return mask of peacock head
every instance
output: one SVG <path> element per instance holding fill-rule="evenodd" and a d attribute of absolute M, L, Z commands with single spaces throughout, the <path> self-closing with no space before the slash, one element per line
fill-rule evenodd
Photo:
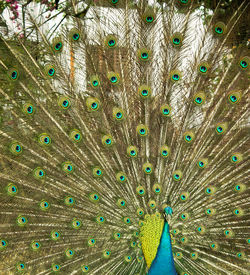
<path fill-rule="evenodd" d="M 165 203 L 165 205 L 164 203 L 162 207 L 163 209 L 163 216 L 166 221 L 167 221 L 172 217 L 173 211 L 173 210 L 170 206 L 170 205 Z"/>

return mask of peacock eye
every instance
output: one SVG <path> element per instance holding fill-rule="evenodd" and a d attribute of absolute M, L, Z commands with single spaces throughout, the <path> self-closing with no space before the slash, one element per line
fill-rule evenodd
<path fill-rule="evenodd" d="M 92 83 L 94 87 L 98 86 L 98 81 L 96 80 L 95 79 Z"/>
<path fill-rule="evenodd" d="M 174 74 L 172 78 L 173 80 L 178 81 L 179 79 L 179 75 L 178 74 Z"/>
<path fill-rule="evenodd" d="M 147 22 L 149 23 L 153 22 L 154 18 L 151 16 L 147 16 L 146 19 Z"/>
<path fill-rule="evenodd" d="M 221 27 L 216 27 L 215 30 L 218 34 L 222 34 L 223 31 Z"/>
<path fill-rule="evenodd" d="M 150 59 L 151 55 L 151 51 L 149 49 L 145 48 L 140 48 L 142 49 L 138 49 L 137 54 L 139 59 L 143 62 L 147 63 Z M 147 24 L 147 21 L 146 22 Z"/>
<path fill-rule="evenodd" d="M 62 47 L 62 43 L 60 42 L 55 45 L 55 50 L 59 51 Z"/>
<path fill-rule="evenodd" d="M 119 120 L 122 116 L 122 115 L 119 111 L 116 115 L 116 116 Z"/>
<path fill-rule="evenodd" d="M 143 59 L 147 59 L 148 57 L 148 53 L 144 52 L 145 53 L 141 53 L 142 60 Z"/>
<path fill-rule="evenodd" d="M 111 76 L 111 81 L 112 83 L 116 83 L 117 81 L 117 79 L 114 75 L 112 78 Z"/>
<path fill-rule="evenodd" d="M 17 77 L 17 71 L 13 71 L 11 74 L 11 78 L 14 79 L 18 78 Z"/>
<path fill-rule="evenodd" d="M 204 73 L 207 71 L 207 68 L 204 66 L 200 66 L 200 70 L 203 74 Z"/>
<path fill-rule="evenodd" d="M 80 36 L 80 34 L 78 33 L 74 33 L 72 36 L 73 40 L 75 41 L 79 40 Z"/>
<path fill-rule="evenodd" d="M 174 44 L 179 45 L 180 41 L 180 39 L 178 38 L 174 38 L 173 41 Z"/>
<path fill-rule="evenodd" d="M 243 68 L 247 68 L 248 64 L 247 62 L 243 60 L 243 61 L 240 62 L 240 66 Z"/>
<path fill-rule="evenodd" d="M 115 40 L 112 39 L 108 41 L 108 45 L 111 47 L 112 47 L 116 44 Z"/>
<path fill-rule="evenodd" d="M 50 76 L 53 76 L 55 73 L 55 69 L 51 68 L 50 68 L 48 72 Z"/>

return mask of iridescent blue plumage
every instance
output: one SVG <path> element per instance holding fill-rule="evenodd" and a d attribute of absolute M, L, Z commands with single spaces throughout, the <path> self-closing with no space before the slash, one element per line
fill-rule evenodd
<path fill-rule="evenodd" d="M 160 244 L 158 248 L 157 254 L 152 264 L 148 273 L 148 275 L 167 275 L 165 274 L 172 275 L 177 275 L 176 269 L 175 269 L 173 256 L 172 251 L 171 239 L 169 230 L 169 226 L 167 222 L 165 222 L 162 235 L 161 238 Z"/>

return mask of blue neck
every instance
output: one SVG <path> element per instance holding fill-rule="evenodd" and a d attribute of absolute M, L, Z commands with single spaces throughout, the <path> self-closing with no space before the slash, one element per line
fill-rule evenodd
<path fill-rule="evenodd" d="M 148 275 L 177 275 L 176 269 L 175 269 L 173 256 L 172 251 L 171 239 L 169 230 L 169 226 L 167 222 L 165 222 L 164 225 L 163 232 L 161 238 L 160 244 L 155 258 L 153 261 L 148 273 Z"/>

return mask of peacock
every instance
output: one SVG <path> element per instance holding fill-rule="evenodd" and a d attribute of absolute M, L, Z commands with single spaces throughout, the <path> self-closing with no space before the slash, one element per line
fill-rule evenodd
<path fill-rule="evenodd" d="M 203 0 L 119 0 L 73 1 L 72 11 L 83 16 L 71 16 L 50 35 L 45 27 L 30 10 L 27 29 L 35 31 L 28 38 L 16 34 L 14 40 L 3 33 L 0 37 L 0 199 L 0 274 L 66 274 L 143 275 L 190 275 L 249 274 L 249 194 L 246 189 L 249 175 L 249 122 L 248 117 L 249 39 L 238 44 L 240 27 L 246 26 L 250 3 L 244 0 L 228 15 L 219 13 L 221 1 L 217 1 L 214 10 L 204 10 Z"/>

